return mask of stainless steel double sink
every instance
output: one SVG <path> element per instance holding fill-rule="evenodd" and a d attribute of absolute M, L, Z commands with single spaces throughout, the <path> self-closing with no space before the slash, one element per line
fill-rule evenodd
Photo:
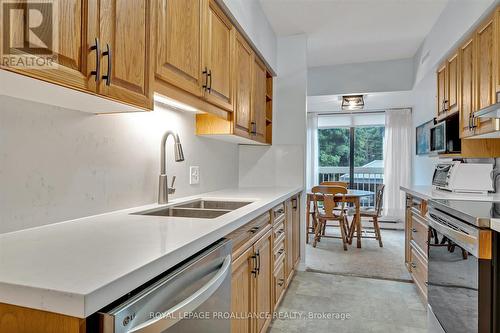
<path fill-rule="evenodd" d="M 168 217 L 201 218 L 208 219 L 213 219 L 245 206 L 253 202 L 250 201 L 224 201 L 203 199 L 193 201 L 179 204 L 167 207 L 161 207 L 139 212 L 133 213 L 135 215 L 163 216 Z"/>

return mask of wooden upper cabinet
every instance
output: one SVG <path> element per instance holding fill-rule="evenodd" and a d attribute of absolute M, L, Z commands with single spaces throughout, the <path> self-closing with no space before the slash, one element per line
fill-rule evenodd
<path fill-rule="evenodd" d="M 271 319 L 271 315 L 273 310 L 272 293 L 271 287 L 272 283 L 272 230 L 270 230 L 254 244 L 254 250 L 257 255 L 258 271 L 255 281 L 255 307 L 254 309 L 255 313 L 263 314 L 256 319 L 256 332 L 259 333 L 265 332 Z"/>
<path fill-rule="evenodd" d="M 474 97 L 475 93 L 474 87 L 475 87 L 474 73 L 475 69 L 475 42 L 474 38 L 471 38 L 462 45 L 459 50 L 459 69 L 460 75 L 459 86 L 460 132 L 460 137 L 465 138 L 473 135 L 474 131 L 472 125 L 471 115 L 475 110 L 475 101 Z"/>
<path fill-rule="evenodd" d="M 207 6 L 205 18 L 204 30 L 203 61 L 203 68 L 207 70 L 208 82 L 208 86 L 205 90 L 205 98 L 210 102 L 229 111 L 233 111 L 233 94 L 232 85 L 233 79 L 232 66 L 234 49 L 235 29 L 229 19 L 223 12 L 214 0 L 207 0 L 206 6 Z"/>
<path fill-rule="evenodd" d="M 254 55 L 252 50 L 248 44 L 241 35 L 237 32 L 235 42 L 235 56 L 234 81 L 235 91 L 234 96 L 235 100 L 234 111 L 234 130 L 237 135 L 248 136 L 251 131 L 251 123 L 252 91 L 252 82 Z"/>
<path fill-rule="evenodd" d="M 446 102 L 447 113 L 450 114 L 456 113 L 458 110 L 458 76 L 459 78 L 458 71 L 458 53 L 456 53 L 447 60 L 446 67 L 447 67 L 446 74 L 447 75 L 446 82 Z"/>
<path fill-rule="evenodd" d="M 266 85 L 267 81 L 266 72 L 266 68 L 264 64 L 256 57 L 255 58 L 253 69 L 253 85 L 252 122 L 253 127 L 252 134 L 254 139 L 261 142 L 265 142 L 266 136 Z"/>
<path fill-rule="evenodd" d="M 443 65 L 442 67 L 438 69 L 437 74 L 437 118 L 444 118 L 446 114 L 446 65 Z"/>
<path fill-rule="evenodd" d="M 153 84 L 152 45 L 151 0 L 120 1 L 116 0 L 100 0 L 100 20 L 99 33 L 102 51 L 101 62 L 101 80 L 99 84 L 99 93 L 123 102 L 146 108 L 152 108 L 153 102 Z"/>
<path fill-rule="evenodd" d="M 86 33 L 87 18 L 85 8 L 86 0 L 59 0 L 57 3 L 58 12 L 57 27 L 57 35 L 54 41 L 51 36 L 44 36 L 40 41 L 45 44 L 35 44 L 39 47 L 47 49 L 53 54 L 57 56 L 56 61 L 57 67 L 44 69 L 42 68 L 2 67 L 2 68 L 33 77 L 49 82 L 81 90 L 88 90 L 87 66 Z M 28 37 L 31 36 L 24 33 L 24 23 L 20 20 L 15 24 L 15 18 L 11 17 L 10 34 L 11 38 L 9 46 L 14 47 L 18 47 L 22 48 L 24 43 L 33 43 L 33 39 Z M 36 55 L 35 50 L 28 48 L 21 50 L 12 50 L 14 54 L 19 54 Z M 26 3 L 19 0 L 17 5 L 19 9 L 25 9 Z M 52 41 L 52 46 L 46 44 L 43 41 L 45 37 Z M 8 53 L 7 49 L 2 52 Z M 16 3 L 11 2 L 13 6 Z"/>
<path fill-rule="evenodd" d="M 201 56 L 202 36 L 201 32 L 204 0 L 158 0 L 156 11 L 156 68 L 155 73 L 156 77 L 191 93 L 197 96 L 202 96 L 202 62 Z"/>
<path fill-rule="evenodd" d="M 495 30 L 495 16 L 491 16 L 476 32 L 475 36 L 477 53 L 476 62 L 477 69 L 475 73 L 476 83 L 476 110 L 481 109 L 490 105 L 496 103 L 496 74 L 497 54 L 494 47 L 498 42 L 498 34 Z M 492 119 L 482 119 L 480 120 L 476 118 L 476 124 L 477 128 L 475 130 L 477 134 L 491 131 L 491 127 L 494 125 Z"/>

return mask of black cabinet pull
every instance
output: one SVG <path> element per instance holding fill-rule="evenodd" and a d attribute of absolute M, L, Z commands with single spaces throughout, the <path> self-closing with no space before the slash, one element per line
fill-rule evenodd
<path fill-rule="evenodd" d="M 258 272 L 257 267 L 257 256 L 255 253 L 251 258 L 253 259 L 253 263 L 254 263 L 253 267 L 254 267 L 251 272 L 256 278 Z"/>
<path fill-rule="evenodd" d="M 250 133 L 255 135 L 256 133 L 256 123 L 253 121 L 251 122 Z"/>
<path fill-rule="evenodd" d="M 100 55 L 99 39 L 97 38 L 95 38 L 94 46 L 93 44 L 90 48 L 90 50 L 95 51 L 95 70 L 90 72 L 90 74 L 95 76 L 95 81 L 98 82 L 100 73 L 100 59 L 101 53 Z"/>
<path fill-rule="evenodd" d="M 260 258 L 260 251 L 257 251 L 256 255 L 257 259 L 257 266 L 256 271 L 257 269 L 257 274 L 260 274 L 261 261 Z"/>
<path fill-rule="evenodd" d="M 205 82 L 202 86 L 203 89 L 206 90 L 207 90 L 208 86 L 208 71 L 206 67 L 205 68 L 202 73 L 205 77 Z"/>
<path fill-rule="evenodd" d="M 284 279 L 280 278 L 278 281 L 280 282 L 276 283 L 279 285 L 277 286 L 281 286 L 279 287 L 283 286 L 284 282 Z"/>
<path fill-rule="evenodd" d="M 101 54 L 108 57 L 107 74 L 102 76 L 102 79 L 106 81 L 106 85 L 110 87 L 111 81 L 112 61 L 112 54 L 111 49 L 108 43 L 106 45 L 106 51 L 105 51 Z"/>
<path fill-rule="evenodd" d="M 212 87 L 212 75 L 211 70 L 208 70 L 208 72 L 207 76 L 209 79 L 208 92 L 211 93 Z"/>

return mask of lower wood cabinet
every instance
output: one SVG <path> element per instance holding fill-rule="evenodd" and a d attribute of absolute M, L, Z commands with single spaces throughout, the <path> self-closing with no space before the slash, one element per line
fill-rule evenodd
<path fill-rule="evenodd" d="M 265 332 L 270 322 L 274 303 L 272 299 L 272 232 L 270 228 L 251 246 L 238 257 L 233 260 L 232 277 L 232 289 L 231 310 L 235 317 L 232 321 L 231 326 L 232 332 Z M 249 316 L 252 314 L 258 314 L 258 316 Z"/>
<path fill-rule="evenodd" d="M 255 332 L 260 333 L 266 331 L 272 319 L 272 312 L 276 310 L 288 286 L 300 256 L 299 196 L 298 195 L 276 206 L 267 214 L 260 217 L 235 231 L 228 236 L 233 242 L 232 291 L 231 310 L 233 314 L 231 329 L 232 333 Z M 260 228 L 252 235 L 247 230 L 255 230 L 257 224 Z M 263 224 L 264 219 L 271 220 L 271 224 Z M 243 240 L 244 234 L 248 237 L 247 241 Z"/>
<path fill-rule="evenodd" d="M 427 213 L 427 201 L 423 199 L 407 194 L 406 199 L 405 234 L 405 260 L 407 267 L 414 282 L 423 299 L 427 300 L 427 273 L 428 261 L 427 257 L 428 251 L 429 227 L 424 215 Z"/>

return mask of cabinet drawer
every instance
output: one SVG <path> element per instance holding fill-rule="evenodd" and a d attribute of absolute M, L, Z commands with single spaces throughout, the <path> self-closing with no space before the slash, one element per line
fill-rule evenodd
<path fill-rule="evenodd" d="M 273 250 L 274 257 L 273 255 L 274 268 L 276 269 L 277 267 L 280 263 L 280 257 L 286 254 L 284 236 L 275 246 Z"/>
<path fill-rule="evenodd" d="M 273 208 L 272 212 L 274 221 L 275 222 L 279 220 L 285 216 L 285 205 L 284 203 L 280 203 L 280 204 Z"/>
<path fill-rule="evenodd" d="M 427 299 L 427 285 L 426 287 L 428 273 L 427 268 L 427 260 L 419 253 L 417 249 L 412 246 L 411 251 L 410 271 L 416 285 L 419 290 L 425 299 Z"/>
<path fill-rule="evenodd" d="M 285 237 L 285 227 L 284 220 L 273 226 L 273 240 L 275 246 L 281 239 Z"/>
<path fill-rule="evenodd" d="M 274 301 L 275 307 L 277 306 L 284 292 L 285 288 L 285 272 L 284 268 L 285 264 L 284 259 L 284 255 L 281 260 L 281 262 L 279 262 L 277 270 L 274 271 L 274 278 L 273 276 L 274 284 Z"/>
<path fill-rule="evenodd" d="M 226 236 L 226 238 L 232 240 L 233 244 L 233 255 L 235 257 L 243 251 L 254 242 L 253 238 L 257 236 L 261 232 L 267 228 L 265 227 L 270 225 L 270 218 L 269 213 L 265 213 L 252 221 L 241 227 Z"/>
<path fill-rule="evenodd" d="M 412 214 L 411 224 L 410 237 L 414 244 L 419 247 L 421 252 L 427 256 L 428 242 L 428 228 L 427 223 L 421 216 L 416 214 Z"/>

